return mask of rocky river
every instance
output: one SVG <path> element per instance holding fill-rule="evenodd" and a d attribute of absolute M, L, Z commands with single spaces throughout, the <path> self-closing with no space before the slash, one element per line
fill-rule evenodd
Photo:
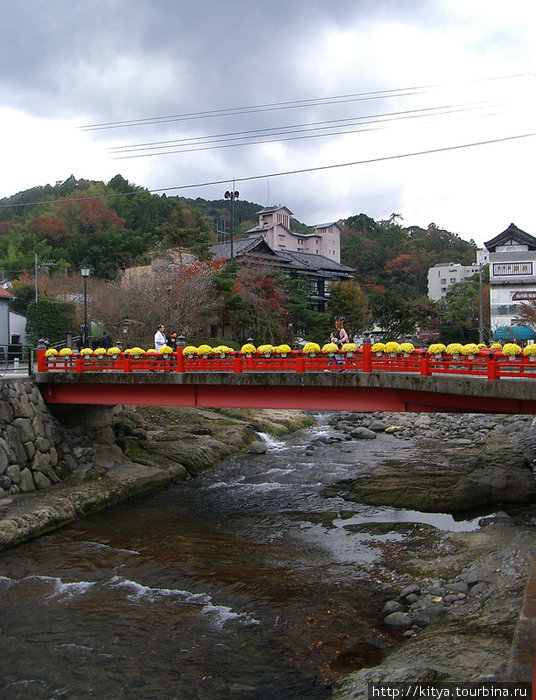
<path fill-rule="evenodd" d="M 226 414 L 188 409 L 145 409 L 117 414 L 109 430 L 70 430 L 69 448 L 78 466 L 70 480 L 41 492 L 14 496 L 0 501 L 0 528 L 5 546 L 71 520 L 69 526 L 0 553 L 0 622 L 3 640 L 1 694 L 7 698 L 89 698 L 105 694 L 115 698 L 289 698 L 366 697 L 368 682 L 501 679 L 512 678 L 512 643 L 530 565 L 536 550 L 533 467 L 535 439 L 530 417 L 477 415 L 304 414 L 279 412 L 237 412 Z M 157 484 L 154 470 L 166 471 L 168 486 L 131 500 L 124 500 Z"/>

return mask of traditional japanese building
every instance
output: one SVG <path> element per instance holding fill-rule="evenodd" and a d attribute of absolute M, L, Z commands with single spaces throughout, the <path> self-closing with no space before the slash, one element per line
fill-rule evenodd
<path fill-rule="evenodd" d="M 490 323 L 492 332 L 500 327 L 516 325 L 516 318 L 522 304 L 531 301 L 536 301 L 536 238 L 521 230 L 512 223 L 506 230 L 484 244 L 489 252 L 490 270 Z"/>
<path fill-rule="evenodd" d="M 311 308 L 318 311 L 323 311 L 327 310 L 329 298 L 329 287 L 332 282 L 342 281 L 352 278 L 354 270 L 325 256 L 298 251 L 286 250 L 274 250 L 260 234 L 255 237 L 233 240 L 233 256 L 239 263 L 270 267 L 284 272 L 292 277 L 304 276 L 308 279 L 311 291 L 310 302 Z M 214 259 L 231 260 L 231 247 L 230 242 L 214 244 L 210 249 Z"/>

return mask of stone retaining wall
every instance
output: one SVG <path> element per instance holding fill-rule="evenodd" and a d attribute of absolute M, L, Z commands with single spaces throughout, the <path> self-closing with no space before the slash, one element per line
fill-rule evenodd
<path fill-rule="evenodd" d="M 76 465 L 72 452 L 72 446 L 57 420 L 53 417 L 44 401 L 38 388 L 29 378 L 3 379 L 0 389 L 0 498 L 10 494 L 23 493 L 45 488 L 64 479 Z"/>

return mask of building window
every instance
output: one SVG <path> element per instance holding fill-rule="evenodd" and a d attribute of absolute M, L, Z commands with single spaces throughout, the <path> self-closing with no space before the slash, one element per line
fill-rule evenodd
<path fill-rule="evenodd" d="M 442 278 L 440 281 L 441 284 L 446 284 L 446 278 Z"/>
<path fill-rule="evenodd" d="M 450 278 L 450 283 L 454 283 L 456 282 L 456 278 Z"/>

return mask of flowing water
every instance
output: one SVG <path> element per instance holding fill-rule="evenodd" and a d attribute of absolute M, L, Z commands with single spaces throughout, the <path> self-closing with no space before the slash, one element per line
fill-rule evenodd
<path fill-rule="evenodd" d="M 0 555 L 1 698 L 176 698 L 183 700 L 212 698 L 309 699 L 329 697 L 329 680 L 360 665 L 374 665 L 399 637 L 380 626 L 378 616 L 383 600 L 368 572 L 387 544 L 401 540 L 400 523 L 426 522 L 450 531 L 476 529 L 477 521 L 457 522 L 450 517 L 364 506 L 321 496 L 326 486 L 361 473 L 396 448 L 401 460 L 412 445 L 381 434 L 375 441 L 316 443 L 313 457 L 304 454 L 312 439 L 332 434 L 327 417 L 320 415 L 316 426 L 280 440 L 264 435 L 269 451 L 263 455 L 238 455 L 196 478 L 108 510 Z M 374 535 L 361 525 L 369 523 L 393 523 Z"/>

